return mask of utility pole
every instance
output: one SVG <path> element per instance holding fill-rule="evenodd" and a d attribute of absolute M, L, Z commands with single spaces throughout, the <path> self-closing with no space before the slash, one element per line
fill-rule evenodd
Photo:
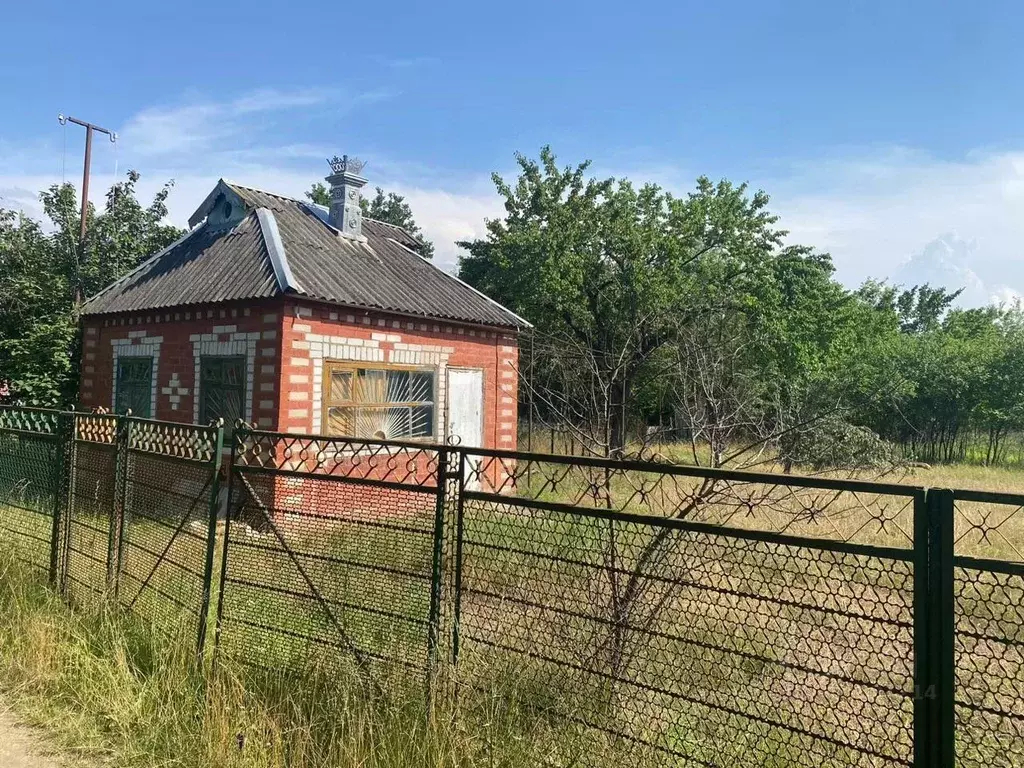
<path fill-rule="evenodd" d="M 72 117 L 59 114 L 57 119 L 62 126 L 69 122 L 84 127 L 86 132 L 83 178 L 81 193 L 80 235 L 75 270 L 74 303 L 76 313 L 82 302 L 81 265 L 84 255 L 85 239 L 87 228 L 88 196 L 91 160 L 92 139 L 94 131 L 106 134 L 112 143 L 116 142 L 118 134 L 107 129 Z"/>

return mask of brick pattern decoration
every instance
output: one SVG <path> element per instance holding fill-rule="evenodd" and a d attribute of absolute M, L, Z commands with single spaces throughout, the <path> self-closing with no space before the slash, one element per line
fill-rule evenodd
<path fill-rule="evenodd" d="M 243 419 L 250 424 L 253 419 L 253 395 L 255 387 L 255 363 L 257 342 L 262 338 L 261 331 L 239 331 L 237 324 L 214 326 L 211 332 L 206 334 L 192 334 L 189 338 L 193 345 L 194 377 L 196 395 L 193 399 L 193 423 L 199 423 L 201 392 L 201 359 L 206 356 L 240 356 L 246 359 L 246 393 Z"/>
<path fill-rule="evenodd" d="M 154 355 L 153 418 L 189 423 L 197 420 L 199 407 L 198 376 L 199 358 L 205 354 L 245 355 L 247 362 L 246 417 L 262 428 L 274 429 L 277 422 L 276 394 L 279 365 L 279 326 L 281 315 L 279 302 L 254 302 L 249 305 L 202 307 L 131 316 L 87 317 L 83 319 L 83 374 L 81 382 L 80 402 L 85 407 L 112 407 L 115 395 L 117 355 L 146 353 Z"/>

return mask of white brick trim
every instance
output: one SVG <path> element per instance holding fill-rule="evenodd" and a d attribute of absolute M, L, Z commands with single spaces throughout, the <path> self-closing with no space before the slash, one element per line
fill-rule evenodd
<path fill-rule="evenodd" d="M 119 357 L 152 357 L 152 364 L 150 418 L 156 418 L 157 404 L 158 376 L 161 344 L 163 340 L 162 336 L 147 336 L 147 331 L 131 331 L 127 338 L 111 339 L 113 358 L 113 371 L 111 393 L 111 411 L 115 412 L 116 406 Z"/>
<path fill-rule="evenodd" d="M 245 392 L 243 397 L 244 411 L 243 419 L 247 422 L 252 422 L 252 401 L 254 394 L 254 388 L 256 348 L 260 333 L 232 332 L 229 341 L 217 341 L 215 334 L 198 334 L 190 337 L 193 346 L 194 376 L 193 421 L 198 424 L 199 420 L 201 393 L 201 357 L 206 356 L 244 356 L 246 361 Z"/>

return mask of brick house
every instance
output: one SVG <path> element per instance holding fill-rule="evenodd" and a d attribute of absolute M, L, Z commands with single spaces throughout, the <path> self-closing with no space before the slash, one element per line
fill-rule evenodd
<path fill-rule="evenodd" d="M 421 242 L 401 228 L 361 217 L 361 164 L 346 157 L 332 161 L 330 209 L 221 180 L 191 217 L 189 233 L 86 302 L 82 311 L 83 355 L 80 404 L 162 420 L 205 423 L 220 416 L 229 424 L 240 418 L 260 428 L 284 432 L 440 442 L 455 438 L 468 445 L 514 450 L 517 418 L 517 333 L 528 325 L 518 316 L 416 254 Z"/>

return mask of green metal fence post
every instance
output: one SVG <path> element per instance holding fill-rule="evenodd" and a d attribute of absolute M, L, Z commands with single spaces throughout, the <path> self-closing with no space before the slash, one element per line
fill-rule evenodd
<path fill-rule="evenodd" d="M 954 493 L 947 488 L 928 491 L 929 543 L 929 575 L 931 635 L 934 672 L 935 695 L 933 700 L 934 712 L 930 737 L 935 746 L 934 765 L 940 768 L 953 768 L 955 756 L 955 615 L 954 574 L 953 562 L 954 552 Z"/>
<path fill-rule="evenodd" d="M 124 418 L 123 435 L 119 433 L 119 440 L 123 441 L 119 446 L 119 451 L 123 451 L 124 456 L 123 463 L 122 485 L 120 495 L 120 514 L 118 522 L 115 575 L 114 584 L 114 596 L 116 601 L 119 595 L 121 577 L 124 571 L 125 555 L 127 549 L 125 545 L 129 530 L 129 526 L 132 510 L 133 474 L 134 458 L 132 452 L 132 438 L 134 430 L 132 418 Z"/>
<path fill-rule="evenodd" d="M 116 417 L 115 470 L 115 483 L 109 528 L 107 560 L 107 590 L 116 604 L 118 598 L 120 575 L 122 571 L 125 527 L 125 518 L 127 513 L 129 476 L 131 420 L 130 416 Z"/>
<path fill-rule="evenodd" d="M 953 578 L 954 528 L 954 496 L 952 490 L 930 489 L 914 496 L 914 637 L 915 655 L 914 678 L 915 697 L 914 718 L 914 768 L 950 768 L 954 765 L 955 651 L 955 603 Z"/>
<path fill-rule="evenodd" d="M 452 665 L 457 668 L 459 658 L 460 642 L 460 630 L 463 566 L 464 512 L 464 501 L 466 456 L 464 451 L 459 451 L 458 474 L 457 485 L 458 491 L 456 519 L 454 576 L 454 604 L 452 622 Z"/>
<path fill-rule="evenodd" d="M 934 708 L 933 704 L 936 693 L 935 682 L 933 678 L 935 669 L 931 629 L 930 554 L 930 525 L 928 492 L 923 489 L 914 495 L 913 517 L 914 537 L 914 594 L 913 598 L 914 636 L 914 717 L 913 724 L 914 768 L 926 768 L 935 764 L 934 757 L 935 742 L 932 736 Z"/>
<path fill-rule="evenodd" d="M 224 438 L 223 420 L 218 420 L 214 439 L 213 457 L 211 470 L 213 474 L 210 485 L 210 494 L 208 510 L 208 521 L 203 583 L 203 590 L 200 610 L 197 643 L 197 654 L 201 662 L 203 658 L 212 596 L 212 587 L 216 542 L 216 528 L 219 505 L 223 442 Z"/>
<path fill-rule="evenodd" d="M 51 587 L 62 591 L 61 557 L 64 527 L 67 523 L 67 506 L 71 491 L 71 475 L 73 468 L 74 418 L 73 414 L 62 412 L 56 415 L 55 441 L 51 485 L 53 497 L 50 550 L 49 581 Z"/>
<path fill-rule="evenodd" d="M 437 452 L 438 465 L 436 477 L 437 489 L 433 538 L 433 549 L 430 604 L 428 631 L 428 700 L 430 694 L 430 690 L 436 670 L 437 652 L 440 636 L 442 583 L 442 566 L 444 523 L 444 511 L 447 493 L 449 450 L 445 447 L 438 447 Z"/>

